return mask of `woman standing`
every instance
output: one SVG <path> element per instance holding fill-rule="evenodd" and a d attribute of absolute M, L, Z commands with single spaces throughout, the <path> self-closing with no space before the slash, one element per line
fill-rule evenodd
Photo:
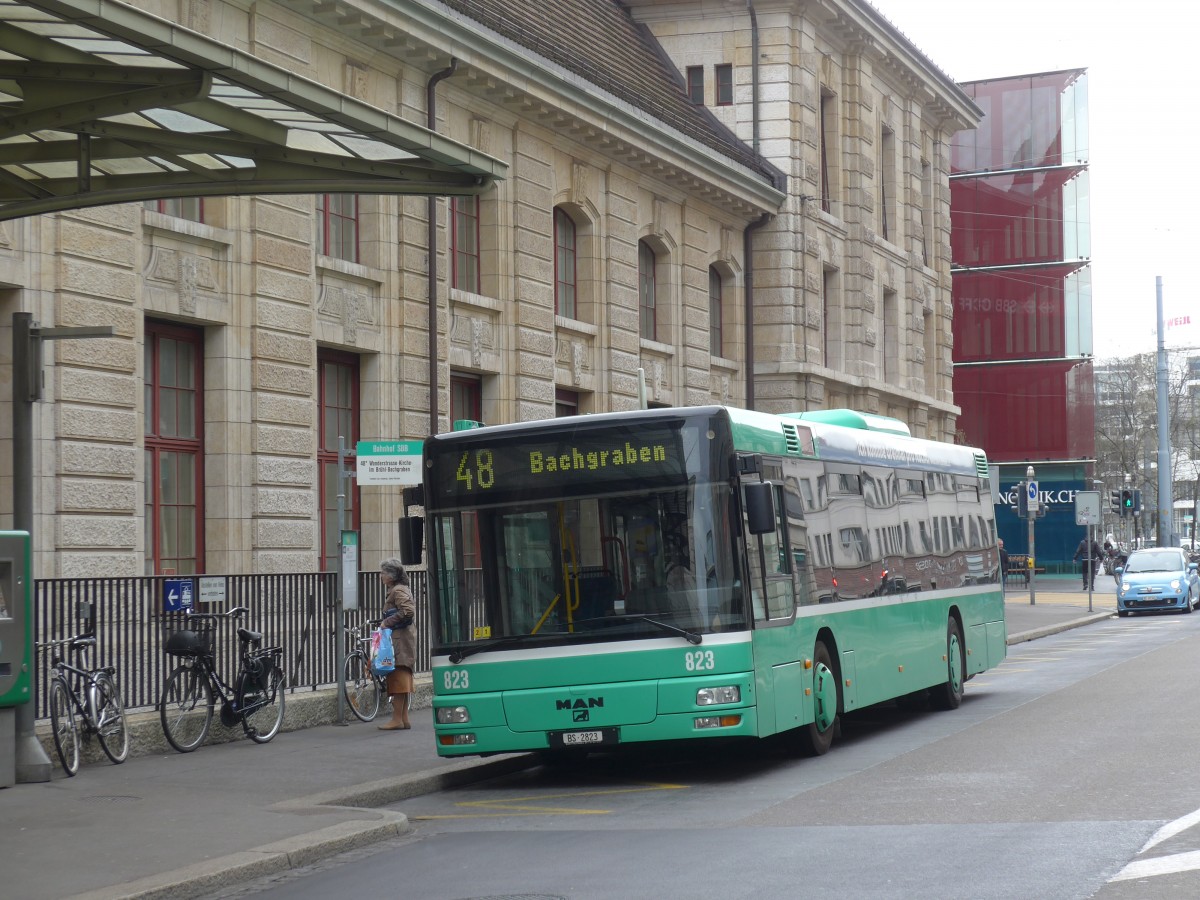
<path fill-rule="evenodd" d="M 413 689 L 413 671 L 415 664 L 415 634 L 412 627 L 415 613 L 415 606 L 409 586 L 409 579 L 399 559 L 389 558 L 380 563 L 380 578 L 387 592 L 384 615 L 379 627 L 392 629 L 392 640 L 395 659 L 395 670 L 387 676 L 387 689 L 390 696 L 393 712 L 391 720 L 377 727 L 381 730 L 402 730 L 411 728 L 408 712 L 409 699 Z"/>

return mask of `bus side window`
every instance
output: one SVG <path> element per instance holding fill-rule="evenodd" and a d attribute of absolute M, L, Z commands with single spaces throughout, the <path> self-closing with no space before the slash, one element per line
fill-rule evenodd
<path fill-rule="evenodd" d="M 774 531 L 759 535 L 762 551 L 761 559 L 765 566 L 764 579 L 756 578 L 754 587 L 761 591 L 765 580 L 766 602 L 766 616 L 770 619 L 788 618 L 793 615 L 795 607 L 794 582 L 792 576 L 792 564 L 787 539 L 787 511 L 783 485 L 773 484 L 776 518 Z"/>

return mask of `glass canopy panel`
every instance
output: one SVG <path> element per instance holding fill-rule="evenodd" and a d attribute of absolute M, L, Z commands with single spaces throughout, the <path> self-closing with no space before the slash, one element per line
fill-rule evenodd
<path fill-rule="evenodd" d="M 186 133 L 196 133 L 220 131 L 227 132 L 223 127 L 186 113 L 171 109 L 153 109 L 144 111 L 142 115 L 159 125 L 171 131 Z"/>
<path fill-rule="evenodd" d="M 106 175 L 132 175 L 164 172 L 163 168 L 147 158 L 139 157 L 130 157 L 130 158 L 93 161 L 92 168 Z"/>
<path fill-rule="evenodd" d="M 418 159 L 415 155 L 380 142 L 348 135 L 340 135 L 334 138 L 337 142 L 344 145 L 359 157 L 370 160 L 407 159 Z"/>

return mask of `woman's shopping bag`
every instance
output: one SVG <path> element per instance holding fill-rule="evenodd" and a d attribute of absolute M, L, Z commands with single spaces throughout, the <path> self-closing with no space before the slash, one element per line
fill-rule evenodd
<path fill-rule="evenodd" d="M 395 670 L 395 660 L 390 629 L 376 628 L 372 634 L 371 649 L 371 669 L 377 675 L 386 675 Z"/>

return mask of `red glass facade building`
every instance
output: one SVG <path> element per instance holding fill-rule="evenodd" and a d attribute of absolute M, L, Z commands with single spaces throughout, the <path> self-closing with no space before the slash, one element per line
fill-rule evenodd
<path fill-rule="evenodd" d="M 1088 172 L 1087 71 L 1079 69 L 961 84 L 985 115 L 977 130 L 958 134 L 952 146 L 951 204 L 954 320 L 954 395 L 962 411 L 958 427 L 964 442 L 984 448 L 993 464 L 1001 464 L 1001 492 L 1025 476 L 1026 465 L 1034 465 L 1043 491 L 1052 501 L 1046 525 L 1039 525 L 1037 555 L 1049 568 L 1068 567 L 1077 539 L 1073 516 L 1073 491 L 1086 488 L 1086 465 L 1094 456 L 1094 417 Z M 1012 553 L 1025 550 L 1024 525 L 1004 507 L 998 508 L 998 527 Z"/>

